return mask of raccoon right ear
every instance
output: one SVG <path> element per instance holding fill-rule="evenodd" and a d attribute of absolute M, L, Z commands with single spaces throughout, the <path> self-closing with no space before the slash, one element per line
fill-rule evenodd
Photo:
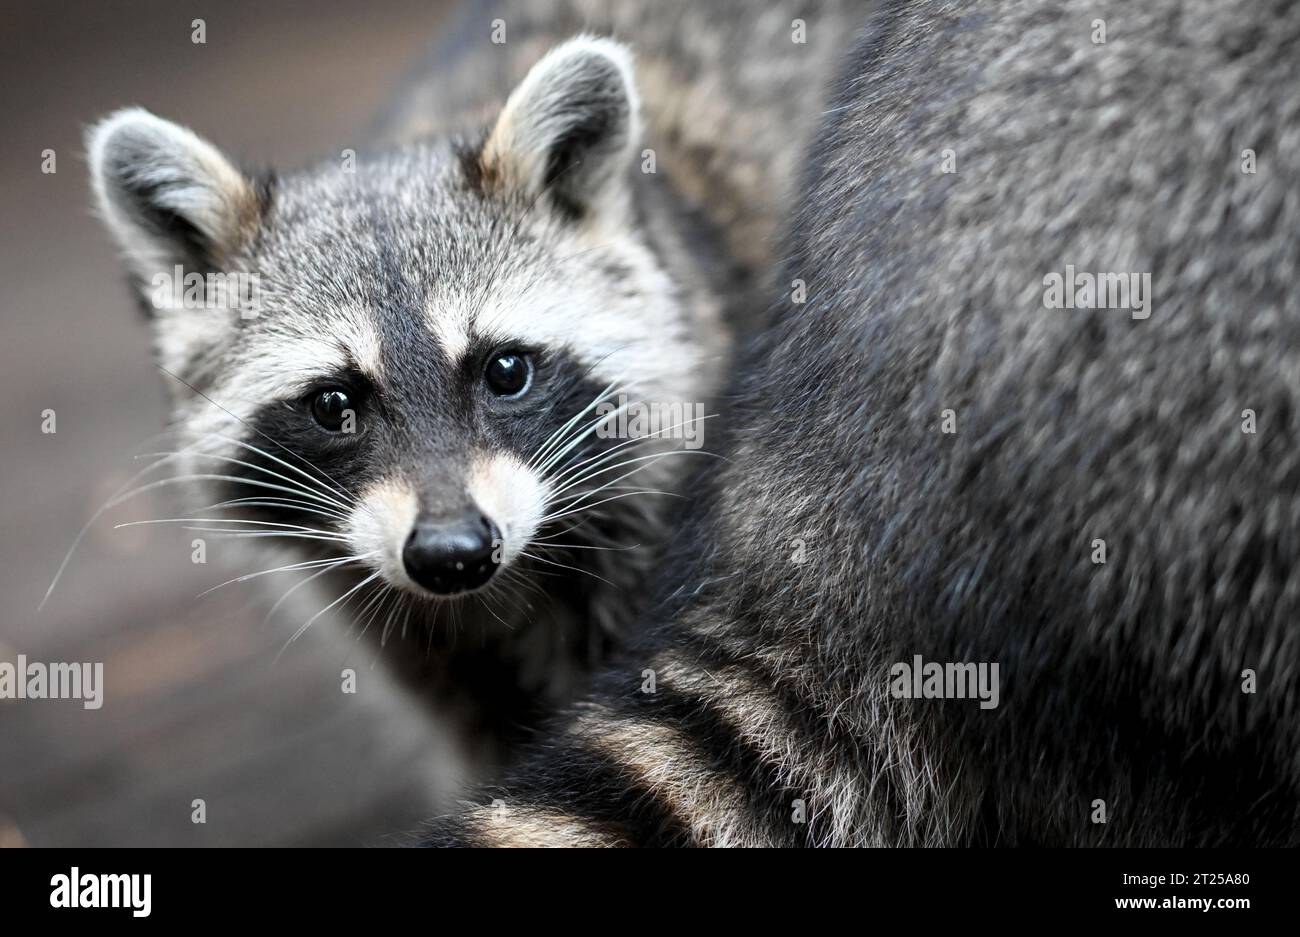
<path fill-rule="evenodd" d="M 577 215 L 621 209 L 626 205 L 631 156 L 640 133 L 639 107 L 629 49 L 614 40 L 581 35 L 552 49 L 534 66 L 509 97 L 479 156 L 479 168 L 485 188 L 519 192 L 532 199 L 548 193 L 560 207 Z"/>
<path fill-rule="evenodd" d="M 216 269 L 255 234 L 264 210 L 264 194 L 212 145 L 189 130 L 139 108 L 117 111 L 88 130 L 86 137 L 92 185 L 100 213 L 122 249 L 133 274 L 145 280 L 178 264 L 198 272 Z"/>

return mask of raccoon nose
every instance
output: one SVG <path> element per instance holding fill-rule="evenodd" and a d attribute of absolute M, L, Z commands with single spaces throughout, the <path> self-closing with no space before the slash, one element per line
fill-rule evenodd
<path fill-rule="evenodd" d="M 497 551 L 501 543 L 500 532 L 490 520 L 476 511 L 451 522 L 424 517 L 418 519 L 404 546 L 402 558 L 408 575 L 421 586 L 438 595 L 450 595 L 475 589 L 485 584 L 495 573 L 498 563 Z"/>

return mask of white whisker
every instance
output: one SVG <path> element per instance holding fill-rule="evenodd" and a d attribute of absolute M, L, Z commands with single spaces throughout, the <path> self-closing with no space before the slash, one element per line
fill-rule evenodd
<path fill-rule="evenodd" d="M 263 624 L 269 621 L 279 607 L 295 592 L 310 582 L 331 571 L 349 563 L 360 561 L 378 555 L 373 553 L 348 557 L 335 563 L 331 564 L 300 581 L 291 587 L 272 605 L 264 619 Z"/>
<path fill-rule="evenodd" d="M 597 476 L 634 464 L 644 462 L 648 462 L 593 489 L 580 492 L 576 499 L 569 499 L 566 506 L 571 507 L 642 471 L 661 459 L 676 455 L 682 455 L 695 452 L 708 455 L 700 450 L 672 450 L 668 452 L 628 460 L 593 472 L 581 480 L 582 484 Z M 551 493 L 547 500 L 548 505 L 555 504 L 559 495 L 581 482 L 574 482 L 559 491 Z M 553 520 L 562 515 L 551 515 L 542 520 Z M 681 497 L 674 493 L 666 492 L 658 492 L 672 496 Z M 653 489 L 645 489 L 646 492 L 657 491 Z"/>
<path fill-rule="evenodd" d="M 298 512 L 312 514 L 337 520 L 345 523 L 349 521 L 348 516 L 336 511 L 323 508 L 315 503 L 290 499 L 266 498 L 245 498 L 225 501 L 205 506 L 200 510 L 212 510 L 230 507 L 259 507 L 288 508 Z"/>
<path fill-rule="evenodd" d="M 584 511 L 615 501 L 640 494 L 643 492 L 632 492 L 613 496 L 590 505 L 588 505 L 543 518 L 541 523 L 546 523 Z"/>
<path fill-rule="evenodd" d="M 587 424 L 558 450 L 546 458 L 535 470 L 540 474 L 544 474 L 562 458 L 604 423 L 616 418 L 625 411 L 632 403 L 628 401 L 608 414 L 604 414 Z"/>
<path fill-rule="evenodd" d="M 159 467 L 179 456 L 168 456 L 159 459 L 134 474 L 125 482 L 116 491 L 101 507 L 96 510 L 79 531 L 65 555 L 43 597 L 37 608 L 38 612 L 42 610 L 67 567 L 76 550 L 97 520 L 127 497 L 132 496 L 123 494 L 141 479 Z M 149 440 L 156 439 L 165 434 L 159 434 Z"/>
<path fill-rule="evenodd" d="M 114 525 L 114 529 L 161 524 L 178 523 L 214 523 L 254 525 L 288 529 L 306 532 L 326 534 L 333 532 L 310 527 L 252 519 L 232 518 L 165 518 L 128 522 Z"/>
<path fill-rule="evenodd" d="M 599 464 L 606 461 L 619 451 L 629 446 L 654 442 L 668 443 L 672 441 L 672 437 L 666 437 L 661 434 L 670 432 L 680 427 L 688 425 L 717 416 L 717 414 L 711 414 L 704 417 L 687 420 L 681 422 L 641 436 L 635 437 L 613 446 L 566 468 L 553 479 L 553 484 L 560 484 L 582 466 L 595 461 Z"/>
<path fill-rule="evenodd" d="M 310 541 L 350 542 L 346 535 L 328 533 L 316 534 L 293 531 L 231 531 L 225 528 L 187 526 L 180 528 L 188 531 L 210 533 L 218 536 L 223 539 L 296 539 Z"/>
<path fill-rule="evenodd" d="M 525 551 L 520 554 L 536 561 L 546 563 L 557 567 L 575 572 L 584 573 L 614 588 L 614 584 L 608 580 L 588 570 L 544 558 L 535 554 L 529 553 Z"/>
<path fill-rule="evenodd" d="M 212 433 L 206 438 L 214 438 L 240 447 L 269 459 L 312 482 L 315 486 L 320 486 L 323 482 L 329 485 L 333 491 L 352 503 L 356 502 L 355 497 L 340 485 L 328 477 L 324 472 L 304 458 L 290 450 L 286 450 L 321 474 L 321 478 L 317 478 L 254 445 L 244 441 Z"/>
<path fill-rule="evenodd" d="M 281 572 L 296 571 L 304 569 L 312 569 L 322 566 L 330 566 L 341 565 L 358 559 L 361 557 L 347 557 L 341 559 L 333 558 L 310 560 L 247 574 L 228 580 L 201 592 L 196 598 L 200 598 L 218 589 L 229 585 L 246 581 L 256 578 Z"/>
<path fill-rule="evenodd" d="M 325 505 L 346 510 L 347 506 L 335 498 L 329 497 L 327 493 L 310 490 L 297 481 L 253 463 L 231 457 L 210 453 L 197 452 L 191 453 L 192 457 L 211 459 L 231 464 L 238 465 L 280 480 L 293 487 L 284 490 L 297 495 L 311 499 Z"/>
<path fill-rule="evenodd" d="M 288 647 L 310 628 L 312 624 L 331 609 L 345 601 L 363 587 L 382 575 L 381 571 L 376 571 L 319 611 L 298 628 L 293 635 L 276 656 L 277 661 Z"/>

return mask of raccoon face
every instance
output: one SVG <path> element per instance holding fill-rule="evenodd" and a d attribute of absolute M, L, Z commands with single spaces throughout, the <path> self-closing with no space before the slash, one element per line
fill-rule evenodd
<path fill-rule="evenodd" d="M 638 105 L 628 53 L 612 41 L 583 38 L 559 46 L 539 62 L 509 97 L 495 123 L 476 136 L 423 143 L 270 179 L 251 179 L 195 134 L 141 110 L 120 111 L 93 128 L 88 138 L 92 177 L 101 212 L 118 240 L 154 322 L 158 364 L 175 379 L 177 424 L 187 443 L 173 459 L 209 484 L 207 510 L 234 512 L 227 529 L 285 541 L 320 556 L 311 563 L 364 566 L 372 581 L 427 598 L 473 592 L 538 562 L 566 568 L 555 543 L 612 539 L 646 507 L 641 479 L 672 485 L 673 469 L 646 449 L 598 432 L 597 408 L 608 395 L 647 401 L 700 401 L 712 390 L 714 311 L 676 283 L 637 210 Z"/>

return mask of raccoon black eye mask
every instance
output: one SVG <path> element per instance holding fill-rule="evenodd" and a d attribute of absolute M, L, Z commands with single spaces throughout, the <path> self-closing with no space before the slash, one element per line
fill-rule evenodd
<path fill-rule="evenodd" d="M 470 511 L 455 520 L 419 518 L 404 542 L 401 552 L 401 569 L 416 587 L 435 596 L 451 596 L 484 588 L 502 565 L 504 540 L 502 531 L 495 521 L 479 511 Z M 364 431 L 366 394 L 339 386 L 331 386 L 309 394 L 308 409 L 317 426 L 329 433 L 356 438 Z M 534 367 L 530 355 L 513 352 L 492 352 L 488 357 L 482 380 L 488 392 L 504 400 L 520 400 L 531 387 Z"/>

